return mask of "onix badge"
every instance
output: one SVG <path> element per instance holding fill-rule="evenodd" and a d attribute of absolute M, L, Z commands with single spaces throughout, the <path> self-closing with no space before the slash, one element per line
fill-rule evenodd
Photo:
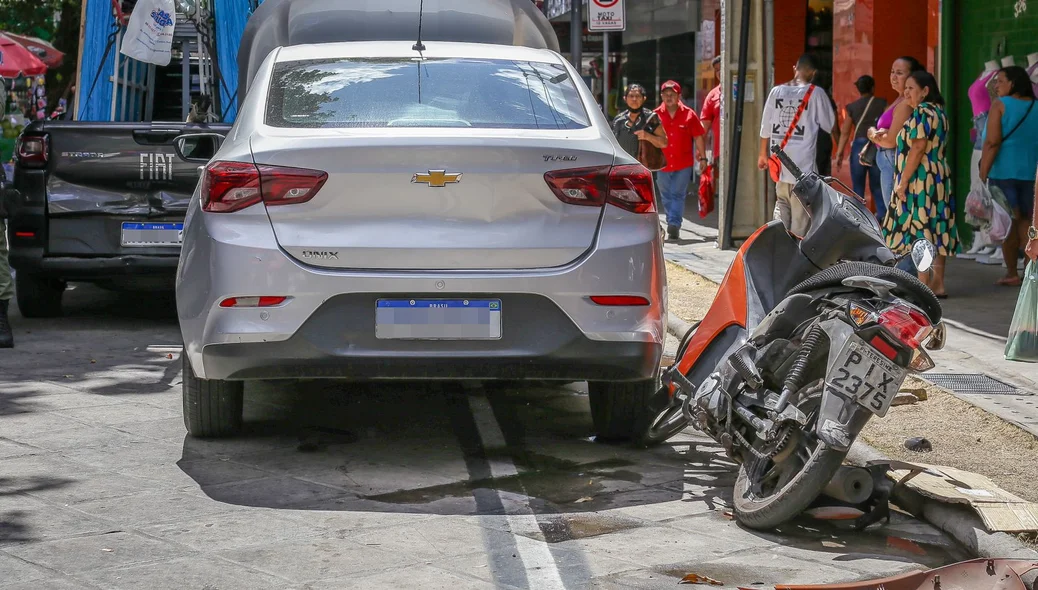
<path fill-rule="evenodd" d="M 462 173 L 448 173 L 444 170 L 429 170 L 427 174 L 419 173 L 415 173 L 412 178 L 411 183 L 425 183 L 432 187 L 444 187 L 450 183 L 459 183 L 462 177 Z"/>

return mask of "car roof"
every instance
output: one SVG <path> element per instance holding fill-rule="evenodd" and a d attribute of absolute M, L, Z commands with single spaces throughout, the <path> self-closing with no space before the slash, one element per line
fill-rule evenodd
<path fill-rule="evenodd" d="M 418 56 L 419 52 L 413 49 L 414 41 L 366 41 L 311 44 L 282 47 L 277 54 L 276 63 L 309 60 L 319 60 L 341 58 L 410 58 Z M 561 64 L 560 56 L 550 50 L 508 45 L 501 45 L 478 43 L 423 41 L 425 48 L 420 54 L 424 58 L 470 58 L 497 59 Z"/>

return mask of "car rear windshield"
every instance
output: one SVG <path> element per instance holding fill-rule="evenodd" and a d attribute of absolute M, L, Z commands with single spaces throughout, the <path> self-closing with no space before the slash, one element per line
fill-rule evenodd
<path fill-rule="evenodd" d="M 456 127 L 519 129 L 573 129 L 589 127 L 589 119 L 574 82 L 563 65 L 520 61 L 483 59 L 382 59 L 359 58 L 287 62 L 275 65 L 266 110 L 266 122 L 269 126 L 296 128 Z"/>

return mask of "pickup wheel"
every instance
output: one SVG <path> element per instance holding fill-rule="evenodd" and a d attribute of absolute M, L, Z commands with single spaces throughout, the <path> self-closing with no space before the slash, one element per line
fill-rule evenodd
<path fill-rule="evenodd" d="M 62 298 L 66 287 L 65 283 L 59 280 L 45 278 L 23 272 L 17 272 L 15 276 L 16 296 L 19 310 L 22 316 L 28 318 L 40 318 L 55 317 L 61 315 Z"/>
<path fill-rule="evenodd" d="M 214 438 L 231 436 L 240 432 L 242 425 L 244 382 L 199 379 L 194 373 L 185 350 L 182 354 L 183 376 L 182 382 L 184 423 L 190 435 L 197 438 Z"/>

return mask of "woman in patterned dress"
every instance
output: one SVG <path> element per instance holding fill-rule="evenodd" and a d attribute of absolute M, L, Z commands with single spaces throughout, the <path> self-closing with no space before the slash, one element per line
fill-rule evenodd
<path fill-rule="evenodd" d="M 919 278 L 930 287 L 939 298 L 947 298 L 944 281 L 946 257 L 955 253 L 959 245 L 955 221 L 955 205 L 951 190 L 950 170 L 946 158 L 948 120 L 944 110 L 944 100 L 932 75 L 924 70 L 911 73 L 905 84 L 905 99 L 914 109 L 910 117 L 898 134 L 895 170 L 895 189 L 884 223 L 884 232 L 889 248 L 899 255 L 909 252 L 914 241 L 925 238 L 936 246 L 938 255 L 931 273 L 920 273 Z"/>

